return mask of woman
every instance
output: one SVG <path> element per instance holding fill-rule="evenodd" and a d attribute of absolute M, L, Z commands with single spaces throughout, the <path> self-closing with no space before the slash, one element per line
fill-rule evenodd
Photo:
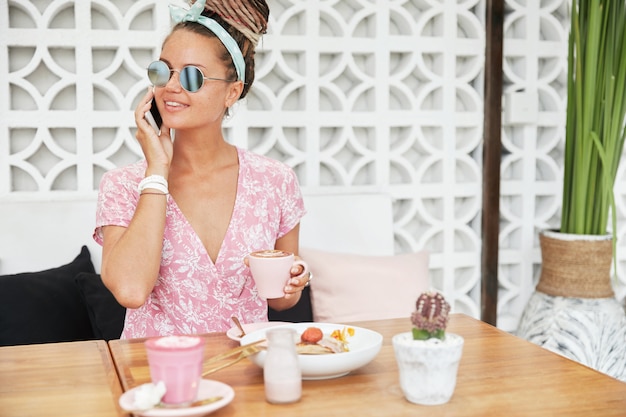
<path fill-rule="evenodd" d="M 273 248 L 298 253 L 299 221 L 305 212 L 297 180 L 293 171 L 284 164 L 229 145 L 223 138 L 222 121 L 230 106 L 246 95 L 254 79 L 254 46 L 265 31 L 269 10 L 264 0 L 251 0 L 251 4 L 231 6 L 229 0 L 213 1 L 205 8 L 205 1 L 196 1 L 189 11 L 171 7 L 172 17 L 177 23 L 163 44 L 160 59 L 148 66 L 149 77 L 154 85 L 135 109 L 136 135 L 146 160 L 107 172 L 101 181 L 94 237 L 103 247 L 101 276 L 105 284 L 127 310 L 122 338 L 224 331 L 231 327 L 230 317 L 234 315 L 246 322 L 267 321 L 267 304 L 276 310 L 284 310 L 296 304 L 311 275 L 299 276 L 302 267 L 294 266 L 283 297 L 266 301 L 259 298 L 244 258 L 252 251 Z M 151 102 L 156 104 L 164 122 L 159 136 L 143 116 L 151 109 Z M 170 128 L 175 132 L 175 141 L 170 136 Z"/>

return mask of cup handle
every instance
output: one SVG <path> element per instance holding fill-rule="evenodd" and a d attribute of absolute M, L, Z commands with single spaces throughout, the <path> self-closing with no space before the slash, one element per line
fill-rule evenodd
<path fill-rule="evenodd" d="M 294 260 L 292 266 L 299 265 L 303 267 L 303 271 L 298 275 L 292 278 L 298 278 L 302 277 L 309 272 L 308 264 L 305 261 L 301 260 Z"/>

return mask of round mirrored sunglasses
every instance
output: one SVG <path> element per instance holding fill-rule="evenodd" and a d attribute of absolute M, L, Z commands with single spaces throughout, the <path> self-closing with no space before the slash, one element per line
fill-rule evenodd
<path fill-rule="evenodd" d="M 209 80 L 229 82 L 233 82 L 236 80 L 230 80 L 219 78 L 205 77 L 201 70 L 197 67 L 192 65 L 185 66 L 180 70 L 170 69 L 168 65 L 162 61 L 154 61 L 148 66 L 147 70 L 148 78 L 153 85 L 161 87 L 166 85 L 170 79 L 173 72 L 179 72 L 179 82 L 184 89 L 189 92 L 196 92 L 200 90 L 204 84 L 204 80 Z"/>

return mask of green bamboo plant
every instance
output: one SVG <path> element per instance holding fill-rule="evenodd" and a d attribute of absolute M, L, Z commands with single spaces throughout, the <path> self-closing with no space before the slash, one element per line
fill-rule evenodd
<path fill-rule="evenodd" d="M 615 244 L 616 214 L 613 189 L 626 135 L 626 0 L 572 0 L 571 23 L 569 42 L 567 97 L 567 108 L 563 196 L 561 227 L 560 231 L 564 233 L 602 235 L 607 233 L 608 219 L 610 212 Z"/>

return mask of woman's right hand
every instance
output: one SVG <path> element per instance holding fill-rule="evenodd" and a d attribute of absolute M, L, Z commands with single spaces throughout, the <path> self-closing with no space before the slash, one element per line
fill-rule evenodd
<path fill-rule="evenodd" d="M 173 155 L 173 143 L 170 136 L 170 130 L 164 123 L 161 128 L 161 135 L 157 134 L 145 118 L 145 113 L 149 111 L 151 107 L 154 94 L 152 86 L 142 99 L 136 109 L 134 114 L 137 127 L 136 137 L 141 147 L 147 162 L 148 167 L 146 175 L 158 174 L 166 178 Z"/>

